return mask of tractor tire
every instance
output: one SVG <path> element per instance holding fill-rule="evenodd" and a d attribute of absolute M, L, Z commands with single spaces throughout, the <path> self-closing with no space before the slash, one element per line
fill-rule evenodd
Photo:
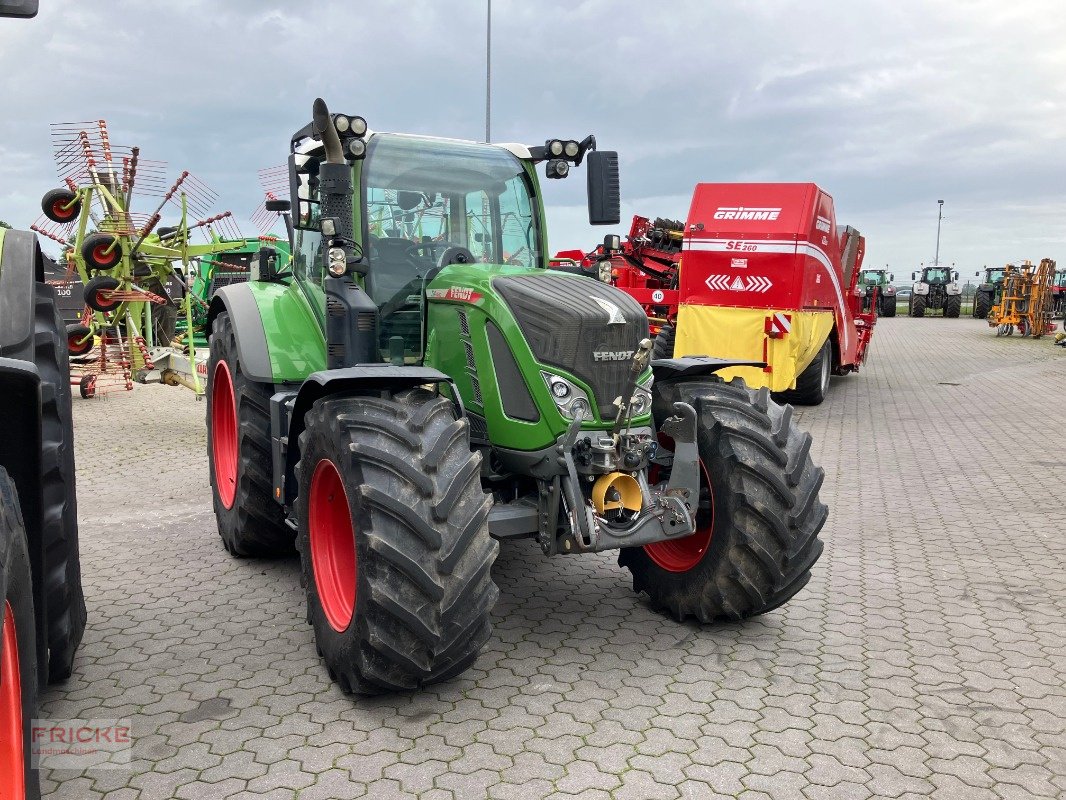
<path fill-rule="evenodd" d="M 36 715 L 37 691 L 37 654 L 31 571 L 26 535 L 15 486 L 4 469 L 0 466 L 0 797 L 34 800 L 40 799 L 38 771 L 31 767 L 30 734 L 32 721 Z"/>
<path fill-rule="evenodd" d="M 67 348 L 67 333 L 56 305 L 51 287 L 37 283 L 35 306 L 34 360 L 41 377 L 42 498 L 42 535 L 44 562 L 42 594 L 44 598 L 49 656 L 47 677 L 50 682 L 63 681 L 71 676 L 75 653 L 82 639 L 86 623 L 86 609 L 82 585 L 78 532 L 71 388 Z"/>
<path fill-rule="evenodd" d="M 81 254 L 86 263 L 86 267 L 91 271 L 111 269 L 121 261 L 122 255 L 122 245 L 118 237 L 108 234 L 95 233 L 85 238 L 81 250 Z"/>
<path fill-rule="evenodd" d="M 738 378 L 727 384 L 715 375 L 703 378 L 656 384 L 653 410 L 658 426 L 670 414 L 673 402 L 689 402 L 697 411 L 697 441 L 702 475 L 697 532 L 682 539 L 620 550 L 618 562 L 632 573 L 634 591 L 647 593 L 654 607 L 665 609 L 679 621 L 691 616 L 704 623 L 721 619 L 738 620 L 765 613 L 783 605 L 805 586 L 824 547 L 818 537 L 829 513 L 818 497 L 824 474 L 810 459 L 811 436 L 792 423 L 793 408 L 772 402 L 767 389 L 751 390 Z"/>
<path fill-rule="evenodd" d="M 777 393 L 774 399 L 778 402 L 799 405 L 817 406 L 823 402 L 828 392 L 832 370 L 832 344 L 828 338 L 818 354 L 797 378 L 795 389 Z"/>
<path fill-rule="evenodd" d="M 944 306 L 944 316 L 950 318 L 959 318 L 961 314 L 962 299 L 960 294 L 945 297 Z"/>
<path fill-rule="evenodd" d="M 651 357 L 652 360 L 673 358 L 676 335 L 676 328 L 672 325 L 667 324 L 662 326 L 659 332 L 654 339 Z"/>
<path fill-rule="evenodd" d="M 927 303 L 926 297 L 922 295 L 912 295 L 910 309 L 910 317 L 924 317 Z"/>
<path fill-rule="evenodd" d="M 77 219 L 80 213 L 80 205 L 77 194 L 65 188 L 51 190 L 46 193 L 42 199 L 41 207 L 44 214 L 51 221 L 62 224 L 72 223 Z"/>
<path fill-rule="evenodd" d="M 490 613 L 499 594 L 490 572 L 500 546 L 489 536 L 487 519 L 491 501 L 480 486 L 481 455 L 470 448 L 468 422 L 457 418 L 449 400 L 420 388 L 387 398 L 359 396 L 326 397 L 317 401 L 306 415 L 306 427 L 300 438 L 297 509 L 303 582 L 306 588 L 307 615 L 330 676 L 347 692 L 370 694 L 411 690 L 457 676 L 472 665 L 491 633 Z"/>
<path fill-rule="evenodd" d="M 209 471 L 215 515 L 219 534 L 227 551 L 238 557 L 269 557 L 293 554 L 295 533 L 286 525 L 283 509 L 273 498 L 269 405 L 273 385 L 252 381 L 243 373 L 237 352 L 235 336 L 229 314 L 224 311 L 215 318 L 211 335 L 208 381 L 206 386 Z"/>
<path fill-rule="evenodd" d="M 983 292 L 976 292 L 974 300 L 974 308 L 973 313 L 975 318 L 982 319 L 987 319 L 993 304 L 991 294 Z"/>
<path fill-rule="evenodd" d="M 85 304 L 90 308 L 105 314 L 115 310 L 123 301 L 103 296 L 102 293 L 114 291 L 120 289 L 120 283 L 116 278 L 106 275 L 97 275 L 89 280 L 83 291 Z"/>
<path fill-rule="evenodd" d="M 885 317 L 895 317 L 897 312 L 897 301 L 895 297 L 881 297 L 881 303 L 880 316 Z"/>

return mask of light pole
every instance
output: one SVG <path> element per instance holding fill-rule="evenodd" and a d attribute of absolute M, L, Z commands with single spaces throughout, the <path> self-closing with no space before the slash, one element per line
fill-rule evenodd
<path fill-rule="evenodd" d="M 491 0 L 487 0 L 486 48 L 486 96 L 485 105 L 486 109 L 485 114 L 485 143 L 491 142 L 491 129 L 490 125 L 491 115 Z"/>
<path fill-rule="evenodd" d="M 936 246 L 936 251 L 934 261 L 934 266 L 939 266 L 939 250 L 941 226 L 942 214 L 943 204 L 944 206 L 944 200 L 938 200 L 938 222 Z"/>

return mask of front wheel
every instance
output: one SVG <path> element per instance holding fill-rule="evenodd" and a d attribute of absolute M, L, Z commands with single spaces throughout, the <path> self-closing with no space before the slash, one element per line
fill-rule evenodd
<path fill-rule="evenodd" d="M 892 317 L 896 316 L 897 306 L 897 301 L 895 296 L 888 296 L 882 295 L 881 302 L 881 308 L 880 315 L 883 317 Z"/>
<path fill-rule="evenodd" d="M 459 675 L 472 665 L 491 632 L 490 614 L 499 593 L 490 573 L 499 545 L 488 534 L 489 499 L 480 483 L 481 456 L 469 447 L 469 423 L 456 417 L 451 402 L 436 394 L 418 388 L 387 397 L 331 396 L 317 401 L 306 415 L 306 428 L 301 435 L 297 507 L 302 574 L 307 596 L 307 615 L 329 674 L 345 691 L 368 694 L 415 689 Z"/>
<path fill-rule="evenodd" d="M 659 425 L 675 402 L 688 402 L 697 410 L 697 441 L 701 470 L 701 488 L 696 533 L 686 538 L 621 550 L 618 563 L 632 572 L 634 590 L 648 594 L 654 606 L 666 609 L 679 621 L 691 616 L 704 623 L 722 619 L 738 620 L 771 611 L 791 599 L 810 579 L 811 569 L 824 548 L 817 536 L 828 516 L 827 507 L 818 500 L 824 473 L 810 459 L 811 437 L 792 422 L 792 408 L 772 402 L 766 389 L 749 390 L 739 378 L 727 384 L 715 377 L 657 384 L 654 412 Z"/>
<path fill-rule="evenodd" d="M 944 316 L 950 318 L 959 318 L 961 314 L 961 310 L 962 300 L 961 295 L 953 295 L 947 297 L 944 302 Z"/>
<path fill-rule="evenodd" d="M 927 298 L 923 295 L 912 295 L 910 307 L 910 317 L 924 317 L 927 304 Z"/>

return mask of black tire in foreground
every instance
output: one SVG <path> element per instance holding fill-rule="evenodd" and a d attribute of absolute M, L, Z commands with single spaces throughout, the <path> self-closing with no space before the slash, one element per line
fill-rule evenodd
<path fill-rule="evenodd" d="M 37 680 L 36 645 L 31 571 L 25 531 L 15 488 L 6 471 L 0 466 L 0 797 L 38 800 L 40 793 L 37 770 L 31 768 L 30 727 L 36 714 Z"/>
<path fill-rule="evenodd" d="M 75 653 L 82 639 L 86 623 L 86 609 L 82 585 L 78 533 L 71 389 L 69 373 L 67 332 L 55 303 L 52 288 L 37 283 L 35 302 L 34 360 L 41 377 L 42 494 L 43 498 L 42 535 L 44 554 L 43 593 L 46 613 L 49 681 L 63 681 L 71 675 Z"/>
<path fill-rule="evenodd" d="M 237 352 L 235 336 L 229 314 L 223 312 L 213 321 L 207 388 L 207 410 L 209 472 L 218 531 L 226 549 L 235 556 L 269 557 L 293 553 L 294 533 L 286 524 L 282 508 L 273 498 L 269 409 L 273 386 L 252 381 L 243 373 Z"/>
<path fill-rule="evenodd" d="M 676 335 L 676 328 L 672 325 L 663 325 L 653 341 L 653 346 L 651 358 L 654 360 L 659 359 L 666 359 L 673 358 Z"/>
<path fill-rule="evenodd" d="M 314 626 L 316 643 L 332 678 L 346 691 L 367 694 L 411 690 L 457 676 L 472 665 L 491 633 L 490 613 L 499 593 L 490 573 L 499 545 L 488 535 L 488 513 L 491 503 L 480 484 L 481 455 L 470 450 L 468 421 L 456 418 L 452 404 L 441 396 L 415 388 L 390 397 L 338 396 L 319 399 L 307 414 L 305 431 L 301 434 L 297 508 L 303 582 L 306 588 L 308 621 Z"/>
<path fill-rule="evenodd" d="M 910 317 L 924 317 L 927 301 L 925 295 L 912 295 L 910 307 Z"/>
<path fill-rule="evenodd" d="M 668 416 L 673 402 L 687 402 L 696 409 L 698 418 L 697 443 L 703 475 L 696 533 L 683 539 L 620 551 L 619 564 L 632 571 L 634 591 L 647 593 L 655 607 L 665 609 L 679 621 L 691 616 L 703 623 L 721 619 L 738 620 L 768 612 L 784 604 L 806 585 L 823 547 L 818 535 L 828 516 L 827 507 L 818 500 L 824 472 L 810 458 L 811 436 L 793 424 L 791 406 L 781 406 L 771 400 L 767 389 L 751 390 L 738 378 L 727 384 L 714 376 L 697 380 L 656 383 L 653 410 L 658 425 Z"/>
<path fill-rule="evenodd" d="M 828 392 L 832 370 L 832 358 L 833 354 L 831 341 L 827 339 L 818 353 L 812 361 L 797 378 L 795 389 L 777 393 L 775 398 L 778 402 L 812 406 L 819 405 L 823 402 Z"/>
<path fill-rule="evenodd" d="M 946 297 L 944 305 L 944 316 L 950 318 L 959 318 L 961 314 L 962 299 L 960 295 L 951 295 Z"/>

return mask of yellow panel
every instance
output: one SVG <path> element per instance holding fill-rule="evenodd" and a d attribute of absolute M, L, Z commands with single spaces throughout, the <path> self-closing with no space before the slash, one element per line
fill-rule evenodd
<path fill-rule="evenodd" d="M 728 380 L 739 375 L 751 387 L 767 386 L 774 392 L 794 388 L 797 377 L 819 352 L 833 328 L 834 318 L 831 311 L 779 311 L 792 316 L 791 332 L 782 338 L 770 339 L 765 335 L 765 319 L 776 310 L 736 308 L 682 304 L 679 309 L 674 356 L 701 355 L 738 360 L 769 361 L 771 372 L 752 367 L 736 368 L 716 373 Z M 764 342 L 768 344 L 764 356 Z"/>

